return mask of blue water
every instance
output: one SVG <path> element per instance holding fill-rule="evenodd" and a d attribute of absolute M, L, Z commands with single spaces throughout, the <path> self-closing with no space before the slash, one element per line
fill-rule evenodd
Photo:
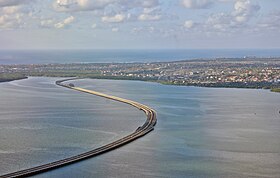
<path fill-rule="evenodd" d="M 85 79 L 72 82 L 78 86 L 134 100 L 152 107 L 157 111 L 158 121 L 154 131 L 142 138 L 118 149 L 100 156 L 42 174 L 34 177 L 60 177 L 158 177 L 271 177 L 278 178 L 280 174 L 280 101 L 280 95 L 267 90 L 208 88 L 169 86 L 153 83 L 132 81 L 93 80 Z M 0 84 L 0 174 L 48 162 L 94 148 L 131 132 L 145 121 L 145 117 L 142 112 L 124 104 L 55 86 L 54 84 L 55 78 L 36 78 Z"/>
<path fill-rule="evenodd" d="M 97 63 L 120 62 L 144 62 L 167 61 L 186 60 L 190 59 L 211 58 L 224 58 L 222 57 L 231 58 L 238 58 L 246 56 L 265 57 L 280 57 L 280 49 L 244 49 L 240 50 L 236 49 L 227 49 L 197 50 L 186 50 L 180 49 L 182 50 L 51 50 L 27 50 L 15 51 L 11 50 L 7 51 L 0 51 L 0 64 L 40 64 L 45 63 L 75 63 L 86 62 Z"/>

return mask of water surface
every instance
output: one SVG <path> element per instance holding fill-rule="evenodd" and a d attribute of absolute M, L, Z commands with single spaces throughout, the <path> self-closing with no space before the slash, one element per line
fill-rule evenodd
<path fill-rule="evenodd" d="M 184 60 L 192 59 L 211 58 L 242 58 L 246 56 L 255 57 L 280 57 L 280 49 L 181 49 L 147 50 L 141 50 L 0 50 L 0 64 L 35 64 L 58 63 L 97 63 L 120 62 L 156 62 Z"/>
<path fill-rule="evenodd" d="M 162 85 L 155 83 L 128 81 L 96 80 L 85 79 L 73 82 L 77 86 L 78 86 L 134 100 L 152 107 L 158 112 L 158 122 L 154 131 L 142 138 L 118 149 L 100 156 L 42 174 L 34 177 L 279 177 L 280 173 L 280 95 L 266 90 L 206 88 L 171 86 Z M 1 105 L 0 120 L 1 161 L 0 172 L 4 173 L 15 169 L 45 162 L 86 150 L 119 137 L 130 132 L 145 120 L 144 115 L 136 109 L 123 104 L 54 86 L 54 78 L 32 78 L 31 79 L 0 84 L 0 101 Z"/>

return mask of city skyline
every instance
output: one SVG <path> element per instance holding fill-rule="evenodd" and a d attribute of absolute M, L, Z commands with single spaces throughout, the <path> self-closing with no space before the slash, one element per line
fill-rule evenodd
<path fill-rule="evenodd" d="M 133 0 L 135 1 L 124 0 L 47 0 L 43 2 L 36 0 L 0 0 L 0 49 L 148 49 L 177 48 L 200 49 L 225 48 L 280 48 L 279 42 L 280 38 L 279 30 L 280 10 L 276 8 L 280 6 L 280 1 L 264 0 L 146 0 Z"/>

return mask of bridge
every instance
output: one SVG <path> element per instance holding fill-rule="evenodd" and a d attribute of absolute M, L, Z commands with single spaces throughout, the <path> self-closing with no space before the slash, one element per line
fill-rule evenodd
<path fill-rule="evenodd" d="M 147 118 L 145 123 L 141 126 L 136 129 L 136 131 L 122 138 L 110 143 L 86 152 L 67 158 L 56 161 L 38 166 L 26 169 L 11 173 L 0 176 L 0 178 L 6 178 L 25 177 L 34 175 L 38 174 L 67 165 L 102 154 L 112 150 L 129 143 L 145 135 L 153 130 L 155 125 L 157 121 L 156 116 L 156 112 L 152 109 L 147 106 L 131 100 L 125 99 L 118 97 L 109 95 L 95 91 L 85 89 L 71 85 L 63 84 L 63 83 L 71 80 L 75 80 L 78 78 L 70 78 L 72 79 L 67 79 L 56 81 L 56 85 L 67 88 L 81 92 L 90 94 L 109 99 L 128 104 L 141 110 L 144 112 Z"/>

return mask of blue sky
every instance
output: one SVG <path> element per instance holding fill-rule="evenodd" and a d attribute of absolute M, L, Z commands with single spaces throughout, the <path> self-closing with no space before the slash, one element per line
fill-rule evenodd
<path fill-rule="evenodd" d="M 0 0 L 0 49 L 151 49 L 177 48 L 196 49 L 229 48 L 280 48 L 280 1 L 276 0 Z"/>

